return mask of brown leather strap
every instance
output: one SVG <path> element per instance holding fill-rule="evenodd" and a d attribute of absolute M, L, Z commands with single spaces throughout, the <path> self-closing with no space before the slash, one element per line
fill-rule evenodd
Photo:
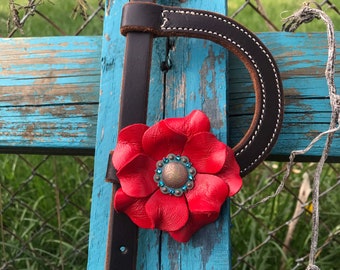
<path fill-rule="evenodd" d="M 138 123 L 145 123 L 146 119 L 151 62 L 153 34 L 152 33 L 133 31 L 126 35 L 126 43 L 124 63 L 120 108 L 119 125 L 119 130 L 131 124 Z M 125 214 L 115 212 L 112 201 L 111 208 L 107 249 L 106 270 L 119 270 L 124 269 L 128 270 L 136 268 L 136 261 L 138 241 L 138 228 Z M 116 191 L 119 187 L 119 183 L 115 177 L 115 169 L 113 168 L 110 155 L 106 179 L 113 182 L 113 198 Z M 136 3 L 141 2 L 140 0 L 132 0 L 131 3 Z M 144 0 L 144 2 L 155 2 L 155 0 Z"/>
<path fill-rule="evenodd" d="M 136 225 L 123 213 L 119 213 L 114 210 L 112 201 L 111 205 L 110 214 L 109 231 L 107 245 L 106 259 L 106 263 L 105 270 L 118 270 L 123 269 L 132 270 L 136 268 L 136 262 L 138 238 L 138 229 Z M 119 187 L 118 179 L 116 177 L 116 171 L 111 162 L 112 154 L 109 155 L 108 167 L 106 175 L 107 180 L 113 183 L 112 195 L 114 196 L 115 192 Z"/>
<path fill-rule="evenodd" d="M 179 36 L 192 37 L 210 40 L 226 48 L 237 56 L 246 66 L 251 76 L 254 86 L 256 100 L 254 114 L 250 127 L 241 140 L 234 148 L 235 154 L 238 162 L 241 168 L 241 175 L 245 175 L 257 166 L 267 156 L 274 145 L 278 137 L 282 122 L 283 114 L 283 92 L 278 69 L 274 60 L 270 53 L 263 43 L 251 32 L 233 20 L 223 15 L 205 11 L 163 6 L 150 3 L 131 3 L 124 6 L 121 29 L 122 34 L 125 35 L 130 32 L 136 31 L 152 33 L 155 37 L 174 36 Z"/>
<path fill-rule="evenodd" d="M 258 165 L 269 153 L 276 141 L 281 127 L 283 114 L 283 95 L 279 72 L 274 60 L 270 53 L 259 39 L 248 30 L 234 21 L 222 15 L 205 11 L 163 6 L 151 3 L 155 1 L 139 1 L 135 0 L 125 5 L 123 11 L 121 27 L 122 34 L 127 36 L 122 91 L 120 119 L 119 129 L 136 122 L 145 123 L 146 116 L 152 45 L 152 38 L 157 37 L 180 36 L 207 39 L 219 44 L 235 54 L 245 65 L 249 71 L 254 85 L 256 100 L 254 114 L 250 127 L 242 139 L 234 148 L 235 154 L 241 169 L 241 175 L 245 175 Z M 137 230 L 125 216 L 123 217 L 112 209 L 113 216 L 110 225 L 108 252 L 109 256 L 107 269 L 135 269 L 135 264 L 137 245 Z M 114 169 L 110 161 L 107 175 L 109 181 L 117 182 Z"/>

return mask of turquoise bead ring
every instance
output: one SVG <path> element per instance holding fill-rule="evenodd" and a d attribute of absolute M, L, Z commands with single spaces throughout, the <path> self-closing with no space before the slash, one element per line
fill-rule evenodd
<path fill-rule="evenodd" d="M 168 154 L 166 157 L 156 163 L 156 168 L 154 176 L 154 181 L 156 182 L 162 193 L 177 196 L 181 196 L 185 192 L 193 188 L 196 173 L 196 169 L 192 165 L 188 157 L 172 154 Z"/>

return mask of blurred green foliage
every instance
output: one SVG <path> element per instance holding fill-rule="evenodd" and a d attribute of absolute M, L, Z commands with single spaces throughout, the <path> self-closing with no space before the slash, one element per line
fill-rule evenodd
<path fill-rule="evenodd" d="M 74 35 L 84 23 L 100 6 L 104 7 L 103 1 L 97 0 L 39 0 L 35 2 L 36 8 L 36 12 L 29 16 L 25 22 L 21 30 L 17 31 L 14 35 L 14 37 L 30 37 L 51 36 Z M 8 1 L 3 0 L 0 4 L 0 36 L 7 37 L 15 25 L 13 21 L 13 14 L 17 12 L 19 18 L 22 19 L 25 17 L 25 13 L 30 11 L 33 7 L 27 6 L 28 0 L 14 0 L 14 5 L 9 4 L 10 0 Z M 102 31 L 103 17 L 104 11 L 100 10 L 79 34 L 84 35 L 101 35 Z"/>
<path fill-rule="evenodd" d="M 0 267 L 9 262 L 6 269 L 86 269 L 90 205 L 91 199 L 93 157 L 38 156 L 34 155 L 4 155 L 0 156 L 0 210 L 5 214 L 0 216 Z M 268 234 L 291 218 L 297 201 L 286 191 L 269 202 L 249 211 L 242 211 L 232 219 L 233 266 L 238 263 L 238 257 L 254 249 L 257 249 L 246 257 L 237 269 L 249 269 L 251 265 L 260 270 L 269 269 L 280 269 L 281 257 L 286 258 L 280 243 L 285 238 L 286 230 L 282 229 L 273 234 Z M 73 35 L 79 31 L 99 5 L 105 5 L 99 0 L 35 0 L 37 11 L 27 19 L 22 28 L 15 32 L 13 37 L 28 37 Z M 323 269 L 336 269 L 337 258 L 340 253 L 339 237 L 340 199 L 338 192 L 333 190 L 321 198 L 320 244 L 326 242 L 330 237 L 334 237 L 329 245 L 321 249 L 318 258 L 318 265 Z M 257 191 L 265 187 L 275 174 L 284 169 L 285 163 L 266 162 L 244 179 L 244 187 L 234 200 L 238 202 L 243 202 Z M 294 254 L 285 260 L 287 270 L 296 265 L 292 258 L 308 255 L 311 230 L 311 217 L 307 210 L 300 219 L 295 231 L 290 247 Z M 288 17 L 301 7 L 304 1 L 288 0 L 261 0 L 266 16 L 280 30 L 284 18 Z M 14 5 L 10 5 L 11 0 L 0 2 L 0 37 L 6 37 L 14 29 L 13 13 L 22 19 L 30 9 L 27 5 L 27 0 L 13 0 Z M 234 19 L 253 31 L 260 32 L 271 30 L 264 19 L 248 5 Z M 315 168 L 313 163 L 299 163 L 286 184 L 294 194 L 298 193 L 303 172 L 308 172 L 312 174 Z M 321 190 L 325 190 L 339 180 L 340 165 L 327 165 L 322 175 Z M 98 14 L 86 25 L 79 35 L 101 35 L 104 11 L 99 9 Z M 326 28 L 322 21 L 314 21 L 309 24 L 301 26 L 298 31 L 303 32 L 324 32 Z M 246 2 L 242 0 L 228 0 L 229 14 L 233 14 Z M 328 8 L 327 13 L 333 20 L 336 30 L 340 31 L 340 16 L 333 10 Z M 274 185 L 262 194 L 264 196 L 272 194 L 278 185 Z M 269 237 L 269 242 L 260 249 L 255 248 Z M 255 197 L 246 203 L 251 205 L 259 199 Z M 235 212 L 238 208 L 232 204 L 231 211 Z"/>

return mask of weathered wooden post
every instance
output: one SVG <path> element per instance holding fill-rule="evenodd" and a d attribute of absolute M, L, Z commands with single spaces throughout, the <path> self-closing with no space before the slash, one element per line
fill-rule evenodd
<path fill-rule="evenodd" d="M 162 267 L 168 269 L 199 269 L 215 267 L 222 269 L 230 269 L 230 234 L 229 207 L 226 201 L 219 219 L 214 223 L 206 226 L 200 231 L 186 244 L 179 244 L 170 239 L 165 232 L 140 230 L 138 237 L 134 227 L 129 220 L 111 208 L 111 213 L 99 211 L 97 200 L 107 202 L 110 198 L 103 184 L 97 185 L 98 177 L 103 175 L 105 160 L 110 150 L 114 148 L 114 136 L 121 127 L 146 121 L 144 117 L 148 90 L 149 53 L 151 52 L 150 37 L 168 37 L 158 43 L 155 49 L 148 108 L 152 112 L 147 118 L 148 124 L 165 117 L 184 116 L 196 108 L 204 111 L 210 119 L 214 134 L 222 141 L 227 142 L 228 81 L 227 68 L 227 49 L 236 54 L 248 69 L 254 85 L 255 97 L 254 116 L 240 143 L 234 147 L 235 155 L 238 160 L 243 175 L 256 166 L 269 152 L 276 140 L 281 126 L 283 112 L 282 89 L 279 73 L 274 60 L 269 52 L 258 38 L 240 25 L 226 17 L 207 11 L 226 11 L 225 3 L 218 5 L 190 1 L 190 9 L 186 9 L 184 4 L 180 7 L 164 7 L 151 3 L 155 1 L 133 1 L 124 8 L 124 15 L 120 30 L 127 35 L 127 44 L 124 65 L 120 117 L 118 125 L 111 119 L 117 119 L 118 99 L 120 91 L 120 68 L 123 58 L 119 44 L 124 44 L 116 34 L 119 24 L 110 20 L 111 12 L 121 10 L 122 6 L 117 4 L 107 6 L 102 59 L 102 83 L 98 116 L 94 195 L 91 229 L 95 234 L 102 233 L 98 236 L 90 235 L 90 249 L 94 249 L 92 241 L 98 241 L 102 245 L 105 233 L 108 235 L 106 257 L 101 253 L 96 254 L 96 262 L 90 255 L 89 268 L 93 264 L 102 265 L 105 257 L 106 269 L 134 269 L 137 255 L 137 267 L 141 269 L 157 268 Z M 98 229 L 98 225 L 106 224 L 109 215 L 108 231 Z M 138 251 L 134 243 L 133 238 L 138 238 Z M 223 46 L 219 47 L 205 39 Z M 177 37 L 188 37 L 184 40 Z M 133 115 L 134 108 L 137 115 Z"/>
<path fill-rule="evenodd" d="M 109 215 L 113 184 L 104 182 L 109 152 L 115 147 L 118 121 L 121 79 L 125 44 L 125 38 L 119 34 L 121 10 L 126 1 L 116 1 L 108 0 L 106 4 L 105 22 L 103 39 L 96 37 L 66 37 L 14 39 L 1 39 L 0 46 L 1 72 L 0 77 L 0 150 L 5 153 L 92 154 L 96 147 L 95 181 L 93 188 L 88 270 L 105 268 Z M 147 120 L 149 125 L 165 117 L 180 116 L 188 113 L 193 109 L 203 109 L 212 120 L 213 131 L 223 141 L 228 140 L 233 144 L 238 142 L 252 117 L 254 100 L 252 85 L 248 72 L 239 60 L 234 57 L 227 57 L 226 50 L 208 41 L 173 37 L 155 40 L 154 46 Z M 292 150 L 305 148 L 317 134 L 327 129 L 329 125 L 330 108 L 327 87 L 323 73 L 327 55 L 327 45 L 321 41 L 326 40 L 325 34 L 262 33 L 258 35 L 275 57 L 281 72 L 286 99 L 285 120 L 280 137 L 272 152 L 272 159 L 286 159 Z M 188 244 L 179 244 L 160 231 L 139 230 L 139 242 L 137 264 L 139 269 L 230 269 L 229 209 L 226 205 L 219 221 L 201 230 Z M 171 1 L 176 5 L 225 13 L 227 1 Z M 336 135 L 328 159 L 338 163 L 340 154 L 340 137 Z M 321 141 L 301 161 L 314 160 L 322 153 Z M 160 65 L 171 60 L 171 68 L 166 72 L 161 72 Z M 98 91 L 100 49 L 102 45 L 101 67 L 101 85 Z M 337 60 L 335 84 L 340 85 L 339 64 Z M 230 102 L 231 113 L 226 117 L 225 101 Z M 98 93 L 100 97 L 98 124 L 96 118 Z M 340 34 L 336 32 L 336 41 L 340 44 Z M 230 134 L 226 133 L 228 118 Z M 95 131 L 97 127 L 97 139 L 95 143 Z M 160 3 L 170 5 L 166 0 Z"/>
<path fill-rule="evenodd" d="M 170 38 L 170 40 L 162 39 L 156 41 L 153 56 L 152 74 L 150 86 L 148 116 L 147 120 L 150 125 L 164 117 L 182 116 L 194 109 L 203 109 L 212 120 L 212 125 L 214 132 L 223 141 L 227 141 L 225 104 L 226 96 L 227 80 L 226 74 L 227 58 L 225 49 L 210 42 L 193 39 Z M 109 215 L 111 199 L 111 184 L 104 182 L 109 151 L 115 148 L 118 119 L 121 81 L 125 42 L 124 37 L 120 35 L 120 18 L 123 5 L 126 1 L 108 1 L 106 6 L 102 50 L 102 70 L 95 164 L 95 176 L 92 203 L 90 246 L 88 269 L 101 269 L 105 266 Z M 195 236 L 193 240 L 186 244 L 179 244 L 169 238 L 166 233 L 162 234 L 158 231 L 139 230 L 139 240 L 137 264 L 137 269 L 157 269 L 161 266 L 165 269 L 209 269 L 213 267 L 220 269 L 229 269 L 230 264 L 229 213 L 229 207 L 227 203 L 219 221 L 205 228 Z M 179 2 L 175 5 L 213 11 L 226 14 L 227 1 L 190 1 L 183 3 Z M 160 70 L 161 62 L 171 60 L 172 67 L 166 74 Z M 118 249 L 110 252 L 120 252 Z M 169 5 L 168 1 L 162 2 Z M 212 232 L 218 231 L 218 234 Z"/>

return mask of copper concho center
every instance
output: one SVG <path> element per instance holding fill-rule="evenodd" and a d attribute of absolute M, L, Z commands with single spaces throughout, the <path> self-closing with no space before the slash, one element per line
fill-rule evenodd
<path fill-rule="evenodd" d="M 187 181 L 188 177 L 188 172 L 184 165 L 180 163 L 174 162 L 170 162 L 164 166 L 162 174 L 163 181 L 168 187 L 175 188 L 179 188 L 183 186 Z"/>

